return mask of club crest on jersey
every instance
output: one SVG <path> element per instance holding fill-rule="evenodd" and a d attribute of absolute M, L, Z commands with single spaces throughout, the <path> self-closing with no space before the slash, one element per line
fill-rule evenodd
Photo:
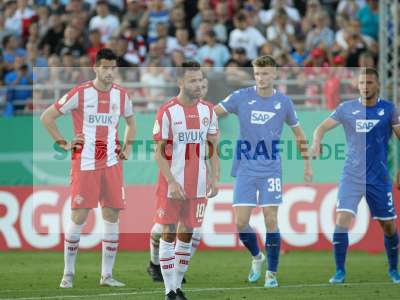
<path fill-rule="evenodd" d="M 209 120 L 206 116 L 205 118 L 203 118 L 202 122 L 204 126 L 208 126 L 209 124 Z"/>
<path fill-rule="evenodd" d="M 360 119 L 356 120 L 356 132 L 365 133 L 369 132 L 378 124 L 380 120 L 369 120 Z"/>
<path fill-rule="evenodd" d="M 78 194 L 78 196 L 77 194 L 74 200 L 74 202 L 78 205 L 80 205 L 83 201 L 84 200 L 82 196 Z"/>
<path fill-rule="evenodd" d="M 384 109 L 383 108 L 378 110 L 378 114 L 379 116 L 383 116 L 384 114 Z"/>
<path fill-rule="evenodd" d="M 111 109 L 113 113 L 116 113 L 117 112 L 117 108 L 118 108 L 116 104 L 114 104 L 116 103 L 112 104 Z"/>
<path fill-rule="evenodd" d="M 254 111 L 254 109 L 251 113 L 251 123 L 254 124 L 258 124 L 262 125 L 265 124 L 276 115 L 276 113 L 263 111 Z"/>
<path fill-rule="evenodd" d="M 197 130 L 188 130 L 190 131 L 178 132 L 178 139 L 179 143 L 185 144 L 194 143 L 204 143 L 205 141 L 204 132 Z"/>
<path fill-rule="evenodd" d="M 157 119 L 154 124 L 153 131 L 153 135 L 159 134 L 161 129 L 159 123 Z"/>

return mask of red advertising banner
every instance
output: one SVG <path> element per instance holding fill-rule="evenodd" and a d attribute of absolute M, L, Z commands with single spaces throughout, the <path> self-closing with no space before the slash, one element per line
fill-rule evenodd
<path fill-rule="evenodd" d="M 63 233 L 69 221 L 70 215 L 70 200 L 68 187 L 40 186 L 38 187 L 0 187 L 0 250 L 20 249 L 25 250 L 31 249 L 63 250 Z M 285 250 L 304 249 L 312 249 L 316 250 L 331 249 L 331 240 L 334 224 L 337 190 L 337 186 L 332 184 L 296 185 L 285 185 L 283 196 L 284 202 L 279 211 L 279 226 L 283 243 L 281 248 Z M 120 248 L 127 250 L 147 250 L 149 245 L 149 235 L 153 222 L 155 207 L 154 186 L 134 186 L 126 187 L 127 209 L 122 212 L 120 220 Z M 236 233 L 233 212 L 231 205 L 233 191 L 231 186 L 223 186 L 218 196 L 209 200 L 202 229 L 203 233 L 202 248 L 207 249 L 223 248 L 228 249 L 238 249 L 242 247 Z M 358 214 L 350 231 L 350 244 L 353 249 L 375 252 L 383 251 L 383 235 L 378 223 L 371 220 L 365 200 L 359 204 Z M 100 247 L 102 236 L 102 224 L 101 211 L 97 209 L 90 213 L 79 247 L 86 249 L 95 249 Z M 264 241 L 265 228 L 261 209 L 255 209 L 251 219 L 251 224 L 259 234 L 260 242 Z M 398 190 L 393 191 L 398 213 L 400 194 Z"/>

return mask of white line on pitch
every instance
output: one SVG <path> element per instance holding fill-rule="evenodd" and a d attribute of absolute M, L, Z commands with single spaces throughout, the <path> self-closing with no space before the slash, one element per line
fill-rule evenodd
<path fill-rule="evenodd" d="M 158 289 L 157 290 L 151 289 L 153 290 L 145 291 L 130 292 L 114 293 L 90 294 L 82 295 L 63 295 L 51 296 L 15 298 L 0 298 L 0 300 L 33 300 L 56 299 L 69 299 L 84 298 L 107 297 L 113 297 L 143 295 L 162 294 L 164 290 Z M 301 288 L 326 287 L 336 287 L 345 286 L 384 285 L 389 285 L 396 286 L 390 282 L 364 282 L 360 283 L 347 283 L 340 285 L 334 285 L 326 283 L 315 284 L 311 284 L 285 285 L 279 287 L 278 290 L 282 289 Z M 264 289 L 264 287 L 260 286 L 251 287 L 237 287 L 205 288 L 197 288 L 185 289 L 185 292 L 207 292 L 230 291 L 246 290 L 259 289 Z"/>

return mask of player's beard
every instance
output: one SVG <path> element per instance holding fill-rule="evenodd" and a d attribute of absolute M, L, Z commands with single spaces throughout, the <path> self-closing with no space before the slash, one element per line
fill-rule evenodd
<path fill-rule="evenodd" d="M 184 94 L 189 101 L 192 102 L 193 102 L 201 97 L 201 89 L 192 91 L 189 89 L 184 87 Z"/>

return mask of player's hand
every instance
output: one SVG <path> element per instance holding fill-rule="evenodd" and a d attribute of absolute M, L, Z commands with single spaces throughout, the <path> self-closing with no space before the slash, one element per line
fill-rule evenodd
<path fill-rule="evenodd" d="M 168 184 L 168 187 L 171 194 L 171 198 L 173 199 L 177 199 L 183 201 L 187 200 L 187 197 L 183 189 L 179 183 L 175 181 L 173 181 Z"/>
<path fill-rule="evenodd" d="M 321 148 L 320 141 L 314 140 L 312 145 L 311 148 L 311 157 L 315 159 L 316 158 L 320 156 L 321 152 Z"/>
<path fill-rule="evenodd" d="M 84 136 L 81 132 L 81 134 L 76 135 L 72 140 L 70 144 L 70 149 L 71 149 L 76 152 L 81 152 L 83 148 L 84 142 Z"/>
<path fill-rule="evenodd" d="M 304 171 L 304 179 L 306 183 L 308 183 L 312 182 L 313 178 L 313 173 L 311 165 L 309 161 L 307 161 L 305 162 Z"/>
<path fill-rule="evenodd" d="M 131 152 L 131 147 L 129 146 L 124 146 L 122 150 L 122 151 L 117 152 L 120 160 L 127 160 L 129 158 L 130 150 Z"/>
<path fill-rule="evenodd" d="M 218 194 L 219 190 L 218 184 L 216 180 L 212 180 L 208 183 L 207 184 L 207 196 L 208 198 L 212 198 L 216 196 Z"/>

